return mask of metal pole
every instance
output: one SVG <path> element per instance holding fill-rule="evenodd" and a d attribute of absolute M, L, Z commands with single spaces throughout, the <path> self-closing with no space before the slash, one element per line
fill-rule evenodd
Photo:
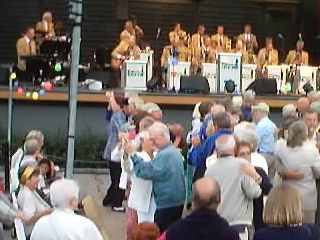
<path fill-rule="evenodd" d="M 76 120 L 77 104 L 77 100 L 78 80 L 80 55 L 81 33 L 81 24 L 82 4 L 82 0 L 78 0 L 74 1 L 71 0 L 70 2 L 73 7 L 71 15 L 73 15 L 74 23 L 72 36 L 71 59 L 71 67 L 69 89 L 69 113 L 68 136 L 68 149 L 67 153 L 66 176 L 68 178 L 73 178 L 74 162 L 74 157 L 75 135 Z"/>
<path fill-rule="evenodd" d="M 8 190 L 9 188 L 9 167 L 11 163 L 11 158 L 12 138 L 12 116 L 13 96 L 13 81 L 12 76 L 13 68 L 14 67 L 10 66 L 9 85 L 9 89 L 8 108 L 8 118 L 7 141 L 7 158 L 5 161 L 5 189 Z"/>

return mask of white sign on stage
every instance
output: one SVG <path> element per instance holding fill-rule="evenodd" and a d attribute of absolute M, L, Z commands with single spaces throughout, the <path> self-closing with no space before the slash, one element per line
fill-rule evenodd
<path fill-rule="evenodd" d="M 151 50 L 149 51 L 141 52 L 140 56 L 140 60 L 148 61 L 147 62 L 147 81 L 151 80 L 153 75 L 153 61 L 154 63 L 153 56 L 154 52 Z"/>
<path fill-rule="evenodd" d="M 207 78 L 209 84 L 210 92 L 212 93 L 216 93 L 217 91 L 217 64 L 213 63 L 202 63 L 202 76 L 206 78 Z"/>
<path fill-rule="evenodd" d="M 248 87 L 249 87 L 251 83 L 255 81 L 256 76 L 256 72 L 257 66 L 256 64 L 243 64 L 242 67 L 242 86 L 241 88 L 242 92 L 245 92 Z"/>
<path fill-rule="evenodd" d="M 191 63 L 189 62 L 178 62 L 175 64 L 171 63 L 173 62 L 169 60 L 168 62 L 167 77 L 167 84 L 168 90 L 172 90 L 173 88 L 177 91 L 181 90 L 180 89 L 180 80 L 181 76 L 189 76 L 190 74 L 190 67 Z"/>
<path fill-rule="evenodd" d="M 277 88 L 278 92 L 279 92 L 283 84 L 285 84 L 285 81 L 283 79 L 283 75 L 284 75 L 282 71 L 282 66 L 280 65 L 268 65 L 267 68 L 268 78 L 272 78 L 276 79 L 277 84 Z"/>
<path fill-rule="evenodd" d="M 121 71 L 121 87 L 127 90 L 146 90 L 147 74 L 147 61 L 141 60 L 126 60 L 123 65 Z"/>
<path fill-rule="evenodd" d="M 240 93 L 241 87 L 241 59 L 242 55 L 241 54 L 233 53 L 219 53 L 218 56 L 218 70 L 217 74 L 218 82 L 218 91 L 221 92 L 225 92 L 225 82 L 229 80 L 233 81 L 235 85 L 235 91 L 236 93 Z"/>
<path fill-rule="evenodd" d="M 309 82 L 315 91 L 317 88 L 317 82 L 316 78 L 317 74 L 317 67 L 307 66 L 301 66 L 297 68 L 300 74 L 299 88 L 299 92 L 304 92 L 303 87 L 305 84 Z"/>

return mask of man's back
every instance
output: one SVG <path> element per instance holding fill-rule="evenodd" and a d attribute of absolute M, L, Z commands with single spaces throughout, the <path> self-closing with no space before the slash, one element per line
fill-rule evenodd
<path fill-rule="evenodd" d="M 86 218 L 75 214 L 70 210 L 56 210 L 51 214 L 41 218 L 35 225 L 32 232 L 31 236 L 31 240 L 44 240 L 42 239 L 51 240 L 57 240 L 64 239 L 73 240 L 90 239 L 101 240 L 103 239 L 99 231 L 92 221 Z"/>
<path fill-rule="evenodd" d="M 226 220 L 219 216 L 215 210 L 204 209 L 200 210 L 195 211 L 185 218 L 176 223 L 169 228 L 166 233 L 166 240 L 178 239 L 199 240 L 197 239 L 206 240 L 212 239 L 221 240 L 226 240 L 224 239 L 233 240 L 238 240 L 239 238 L 238 233 L 231 229 L 229 225 Z"/>
<path fill-rule="evenodd" d="M 253 179 L 241 173 L 241 164 L 248 164 L 248 162 L 244 160 L 229 156 L 230 157 L 219 158 L 216 163 L 208 168 L 206 172 L 206 176 L 215 178 L 218 182 L 221 187 L 222 191 L 222 199 L 221 203 L 218 208 L 218 213 L 224 218 L 232 225 L 239 224 L 251 224 L 253 216 L 253 199 L 258 197 L 261 193 L 261 189 L 257 183 L 255 183 Z"/>

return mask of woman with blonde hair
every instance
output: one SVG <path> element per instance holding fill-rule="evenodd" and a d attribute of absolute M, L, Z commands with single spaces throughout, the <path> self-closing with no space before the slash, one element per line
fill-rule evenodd
<path fill-rule="evenodd" d="M 34 225 L 40 218 L 51 213 L 52 209 L 48 203 L 43 200 L 36 190 L 38 186 L 39 180 L 39 176 L 40 172 L 39 169 L 31 166 L 27 166 L 22 168 L 20 172 L 20 187 L 17 199 L 19 208 L 25 217 L 24 226 L 27 237 L 30 236 Z"/>
<path fill-rule="evenodd" d="M 263 228 L 257 231 L 254 236 L 254 240 L 269 240 L 273 239 L 290 240 L 309 240 L 318 239 L 318 233 L 316 232 L 316 228 L 311 225 L 302 225 L 303 218 L 302 203 L 301 194 L 294 188 L 288 185 L 282 185 L 272 189 L 270 193 L 264 209 L 264 213 L 263 217 L 264 223 L 268 225 L 268 227 Z"/>

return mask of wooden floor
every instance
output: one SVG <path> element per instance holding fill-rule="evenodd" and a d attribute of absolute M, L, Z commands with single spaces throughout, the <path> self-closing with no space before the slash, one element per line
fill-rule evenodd
<path fill-rule="evenodd" d="M 229 95 L 223 94 L 212 94 L 208 95 L 188 94 L 177 94 L 165 92 L 161 93 L 157 92 L 138 92 L 139 96 L 144 99 L 145 102 L 153 102 L 160 105 L 184 106 L 188 106 L 193 105 L 201 101 L 205 101 L 209 100 L 220 99 Z M 104 104 L 106 101 L 105 95 L 105 91 L 92 92 L 85 90 L 80 90 L 78 93 L 78 101 L 81 103 Z M 298 96 L 257 96 L 258 101 L 265 102 L 273 108 L 280 108 L 289 103 L 295 102 L 298 98 Z M 61 89 L 56 89 L 52 91 L 44 93 L 46 94 L 38 97 L 40 98 L 36 101 L 50 102 L 54 102 L 59 103 L 68 101 L 68 93 L 67 89 Z M 19 95 L 15 90 L 13 93 L 13 99 L 23 101 L 33 101 L 31 97 L 26 97 L 26 95 Z M 0 100 L 4 100 L 8 99 L 9 95 L 8 88 L 4 87 L 0 87 Z"/>

